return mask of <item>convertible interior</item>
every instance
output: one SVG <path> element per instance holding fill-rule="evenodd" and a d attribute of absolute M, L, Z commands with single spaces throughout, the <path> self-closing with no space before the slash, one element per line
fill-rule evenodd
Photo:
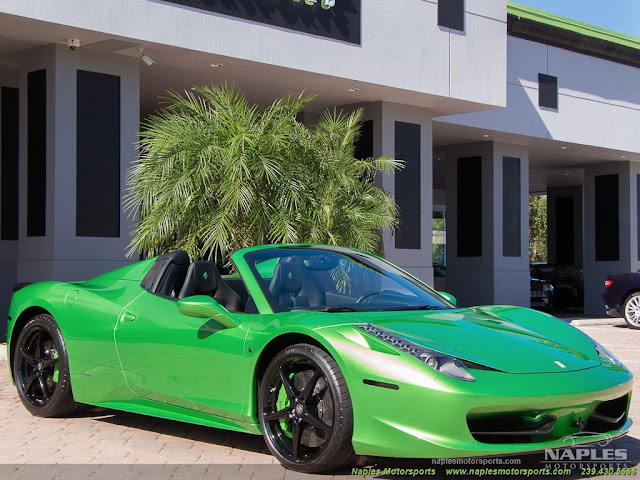
<path fill-rule="evenodd" d="M 214 262 L 206 261 L 198 261 L 191 263 L 188 254 L 181 249 L 158 257 L 140 284 L 148 291 L 157 295 L 176 300 L 195 295 L 207 295 L 213 297 L 222 305 L 230 311 L 235 312 L 255 313 L 255 311 L 246 311 L 255 309 L 244 284 L 240 278 L 223 278 L 218 268 Z"/>
<path fill-rule="evenodd" d="M 262 283 L 262 290 L 270 304 L 280 311 L 350 305 L 375 304 L 401 305 L 415 295 L 398 285 L 389 284 L 385 289 L 385 281 L 380 279 L 372 283 L 366 268 L 351 268 L 349 289 L 340 288 L 334 274 L 338 270 L 338 259 L 327 256 L 310 257 L 291 255 L 285 255 L 276 259 L 264 275 L 256 276 Z M 257 313 L 257 309 L 241 278 L 237 276 L 222 276 L 216 264 L 210 261 L 198 261 L 191 263 L 188 254 L 181 249 L 158 257 L 140 284 L 149 292 L 169 299 L 176 300 L 196 295 L 207 295 L 213 297 L 230 312 L 243 313 Z"/>

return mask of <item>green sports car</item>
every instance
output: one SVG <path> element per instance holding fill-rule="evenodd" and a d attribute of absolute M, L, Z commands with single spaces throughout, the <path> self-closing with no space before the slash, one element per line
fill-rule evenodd
<path fill-rule="evenodd" d="M 214 262 L 190 262 L 187 253 L 179 251 L 129 265 L 84 282 L 43 282 L 22 287 L 13 294 L 8 321 L 8 346 L 11 372 L 23 405 L 35 416 L 62 416 L 88 404 L 264 436 L 273 455 L 288 468 L 308 472 L 330 471 L 354 461 L 356 455 L 405 458 L 463 457 L 521 453 L 599 441 L 624 434 L 632 425 L 628 415 L 633 376 L 612 354 L 580 331 L 544 313 L 512 306 L 456 308 L 453 296 L 436 292 L 413 276 L 378 257 L 346 248 L 305 245 L 253 246 L 231 256 L 237 275 L 222 277 Z"/>

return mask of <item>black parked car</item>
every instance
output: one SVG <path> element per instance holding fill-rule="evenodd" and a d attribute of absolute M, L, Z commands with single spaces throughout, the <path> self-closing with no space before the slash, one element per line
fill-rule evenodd
<path fill-rule="evenodd" d="M 623 317 L 630 327 L 636 329 L 640 329 L 640 272 L 611 275 L 607 276 L 603 296 L 607 315 L 614 317 Z"/>
<path fill-rule="evenodd" d="M 536 309 L 547 311 L 551 311 L 553 292 L 554 288 L 548 281 L 532 278 L 530 280 L 530 307 Z"/>
<path fill-rule="evenodd" d="M 560 310 L 571 307 L 582 307 L 584 304 L 584 272 L 579 268 L 575 266 L 544 263 L 532 263 L 530 266 L 530 276 L 532 280 L 541 280 L 547 282 L 553 287 L 550 302 L 549 309 Z"/>

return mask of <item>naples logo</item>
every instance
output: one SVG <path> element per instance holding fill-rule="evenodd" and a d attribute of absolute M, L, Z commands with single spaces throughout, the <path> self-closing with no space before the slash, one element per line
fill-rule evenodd
<path fill-rule="evenodd" d="M 598 435 L 596 432 L 581 432 L 578 434 L 572 435 L 562 438 L 561 440 L 571 445 L 564 449 L 545 449 L 545 461 L 575 462 L 593 462 L 604 461 L 608 462 L 617 461 L 626 461 L 628 458 L 627 449 L 623 448 L 605 448 L 611 443 L 613 439 L 610 435 L 606 435 L 597 443 L 598 447 L 575 447 L 576 442 L 583 436 Z"/>

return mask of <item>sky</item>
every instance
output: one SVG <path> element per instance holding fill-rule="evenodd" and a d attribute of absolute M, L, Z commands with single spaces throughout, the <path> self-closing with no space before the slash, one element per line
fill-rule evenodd
<path fill-rule="evenodd" d="M 612 30 L 634 36 L 640 37 L 640 0 L 515 0 L 516 2 L 542 10 L 554 13 Z"/>

